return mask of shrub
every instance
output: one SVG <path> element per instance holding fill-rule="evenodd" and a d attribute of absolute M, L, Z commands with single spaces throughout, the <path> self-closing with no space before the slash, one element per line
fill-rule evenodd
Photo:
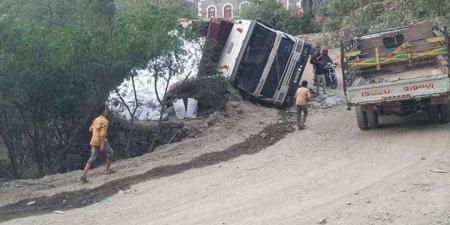
<path fill-rule="evenodd" d="M 194 98 L 198 100 L 198 116 L 206 115 L 210 114 L 216 111 L 223 109 L 227 101 L 227 95 L 229 86 L 228 82 L 225 77 L 219 76 L 210 76 L 212 77 L 200 78 L 195 78 L 186 80 L 172 86 L 167 95 L 168 102 L 173 102 L 174 99 L 181 99 Z"/>

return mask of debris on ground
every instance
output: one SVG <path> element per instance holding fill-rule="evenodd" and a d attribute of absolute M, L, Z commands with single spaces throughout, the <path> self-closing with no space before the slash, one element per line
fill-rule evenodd
<path fill-rule="evenodd" d="M 331 94 L 320 94 L 322 95 L 317 95 L 311 98 L 311 100 L 310 104 L 312 108 L 317 109 L 322 108 L 320 109 L 325 109 L 333 106 L 342 104 L 343 103 L 343 99 L 341 97 Z"/>
<path fill-rule="evenodd" d="M 321 220 L 317 223 L 320 224 L 327 224 L 327 220 L 325 218 Z"/>
<path fill-rule="evenodd" d="M 27 203 L 27 206 L 31 206 L 36 204 L 36 201 L 31 201 Z"/>
<path fill-rule="evenodd" d="M 130 190 L 119 190 L 118 194 L 119 193 L 121 195 L 127 195 L 132 193 L 134 191 Z"/>
<path fill-rule="evenodd" d="M 437 173 L 448 173 L 450 172 L 439 169 L 431 169 L 430 172 Z"/>
<path fill-rule="evenodd" d="M 240 102 L 236 101 L 230 101 L 227 103 L 227 107 L 235 108 L 239 108 L 241 104 Z"/>

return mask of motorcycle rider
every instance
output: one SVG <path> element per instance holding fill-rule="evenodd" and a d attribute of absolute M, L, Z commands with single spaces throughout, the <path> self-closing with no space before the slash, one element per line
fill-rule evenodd
<path fill-rule="evenodd" d="M 331 82 L 331 79 L 326 68 L 324 67 L 329 63 L 330 63 L 334 64 L 328 54 L 328 49 L 324 48 L 321 53 L 317 60 L 316 73 L 317 74 L 322 74 L 325 76 L 326 86 L 330 86 Z"/>
<path fill-rule="evenodd" d="M 318 62 L 319 58 L 321 55 L 321 49 L 320 47 L 316 47 L 315 53 L 311 56 L 310 63 L 313 67 L 314 79 L 314 85 L 316 88 L 317 93 L 319 93 L 319 88 L 321 88 L 324 94 L 326 92 L 325 89 L 325 79 L 323 73 L 320 73 L 320 69 L 318 67 Z"/>
<path fill-rule="evenodd" d="M 312 63 L 313 69 L 314 74 L 316 74 L 316 69 L 318 61 L 319 56 L 321 55 L 321 51 L 320 47 L 316 47 L 315 53 L 311 56 L 310 63 L 311 65 Z"/>

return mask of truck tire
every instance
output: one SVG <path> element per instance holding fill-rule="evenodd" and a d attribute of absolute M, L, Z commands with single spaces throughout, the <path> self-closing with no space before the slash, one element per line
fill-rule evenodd
<path fill-rule="evenodd" d="M 365 113 L 367 113 L 367 115 L 368 127 L 372 129 L 374 129 L 378 128 L 379 124 L 378 116 L 378 112 L 376 111 L 369 111 Z"/>
<path fill-rule="evenodd" d="M 364 111 L 362 111 L 361 107 L 357 106 L 355 112 L 356 110 L 356 117 L 358 125 L 358 127 L 362 130 L 366 130 L 370 127 L 368 127 L 367 113 Z"/>
<path fill-rule="evenodd" d="M 428 108 L 428 116 L 431 123 L 438 123 L 440 120 L 440 114 L 438 105 L 430 105 Z"/>
<path fill-rule="evenodd" d="M 441 121 L 445 123 L 450 122 L 450 105 L 448 102 L 447 104 L 443 104 L 439 106 L 439 110 L 441 117 Z"/>

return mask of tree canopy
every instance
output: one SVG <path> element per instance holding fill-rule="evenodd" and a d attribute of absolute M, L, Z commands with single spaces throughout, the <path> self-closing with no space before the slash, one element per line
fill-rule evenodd
<path fill-rule="evenodd" d="M 240 17 L 244 19 L 259 20 L 264 22 L 272 26 L 273 28 L 295 35 L 303 33 L 311 33 L 317 31 L 313 18 L 313 16 L 311 13 L 307 13 L 302 17 L 292 15 L 290 11 L 286 9 L 283 4 L 279 3 L 275 0 L 269 0 L 265 1 L 252 1 L 248 7 L 243 8 L 242 12 Z"/>
<path fill-rule="evenodd" d="M 406 25 L 420 21 L 431 21 L 446 25 L 450 24 L 450 1 L 444 0 L 327 0 L 321 9 L 321 15 L 325 18 L 323 22 L 323 27 L 325 31 L 348 30 L 352 30 L 359 33 L 363 33 L 387 28 Z"/>
<path fill-rule="evenodd" d="M 128 76 L 133 69 L 147 68 L 149 61 L 170 49 L 176 49 L 181 43 L 180 39 L 170 34 L 177 29 L 177 20 L 182 16 L 189 16 L 193 14 L 176 1 L 124 0 L 43 0 L 37 1 L 15 0 L 2 0 L 0 4 L 0 76 L 0 134 L 7 147 L 12 167 L 12 172 L 15 177 L 24 177 L 23 171 L 36 169 L 38 176 L 59 171 L 73 141 L 93 116 L 94 108 L 104 103 L 110 92 Z"/>

